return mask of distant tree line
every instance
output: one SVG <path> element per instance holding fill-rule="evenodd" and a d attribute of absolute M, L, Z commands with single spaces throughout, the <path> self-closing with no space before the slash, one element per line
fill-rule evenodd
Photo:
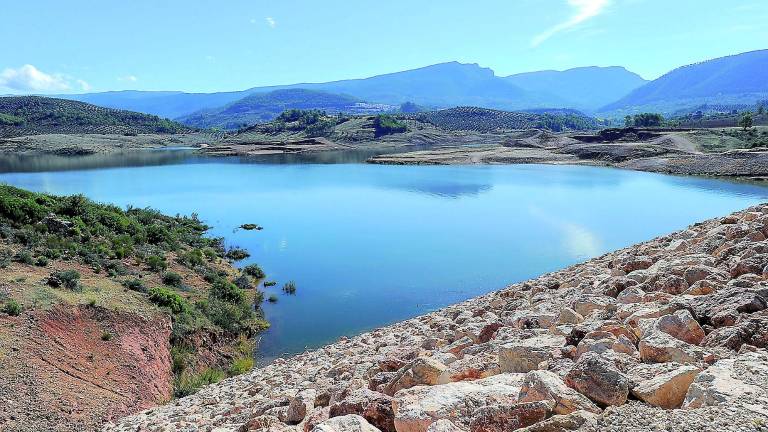
<path fill-rule="evenodd" d="M 407 126 L 391 115 L 383 114 L 375 117 L 373 122 L 376 136 L 381 136 L 399 133 L 403 133 L 407 131 Z"/>
<path fill-rule="evenodd" d="M 625 127 L 659 127 L 663 125 L 665 121 L 663 115 L 656 113 L 642 113 L 640 114 L 636 114 L 632 116 L 628 115 L 625 118 Z"/>

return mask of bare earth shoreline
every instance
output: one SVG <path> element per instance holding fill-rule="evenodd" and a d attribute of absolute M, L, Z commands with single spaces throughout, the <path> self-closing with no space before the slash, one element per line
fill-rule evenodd
<path fill-rule="evenodd" d="M 370 158 L 367 162 L 376 164 L 413 165 L 493 164 L 560 164 L 605 166 L 642 171 L 683 175 L 740 177 L 760 179 L 768 178 L 768 151 L 738 150 L 720 153 L 691 153 L 675 152 L 643 153 L 641 149 L 627 149 L 625 145 L 608 144 L 600 147 L 581 145 L 563 149 L 523 148 L 494 146 L 472 147 L 455 147 L 382 155 Z M 636 150 L 634 154 L 627 152 Z"/>

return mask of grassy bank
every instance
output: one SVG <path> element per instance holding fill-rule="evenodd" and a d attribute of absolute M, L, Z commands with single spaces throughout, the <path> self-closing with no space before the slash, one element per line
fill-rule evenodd
<path fill-rule="evenodd" d="M 4 270 L 10 289 L 0 294 L 0 309 L 8 315 L 18 315 L 38 309 L 48 309 L 62 303 L 147 315 L 165 314 L 173 321 L 170 342 L 177 397 L 189 394 L 202 385 L 215 381 L 225 376 L 244 372 L 252 366 L 253 337 L 268 326 L 261 313 L 262 292 L 256 288 L 263 273 L 256 267 L 250 266 L 239 272 L 231 264 L 232 259 L 248 256 L 239 250 L 225 250 L 222 239 L 204 236 L 208 227 L 195 216 L 168 216 L 151 209 L 122 208 L 94 202 L 82 196 L 56 196 L 31 192 L 8 186 L 0 186 L 0 265 Z M 114 336 L 106 332 L 100 336 L 107 342 Z"/>

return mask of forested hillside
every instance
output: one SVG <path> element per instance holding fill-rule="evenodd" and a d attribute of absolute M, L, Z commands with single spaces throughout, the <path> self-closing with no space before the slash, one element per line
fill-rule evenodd
<path fill-rule="evenodd" d="M 100 107 L 82 102 L 53 98 L 34 96 L 20 96 L 18 97 L 0 97 L 0 137 L 8 137 L 44 134 L 92 134 L 96 133 L 113 134 L 143 134 L 152 133 L 169 134 L 186 132 L 192 129 L 178 123 L 152 115 Z"/>
<path fill-rule="evenodd" d="M 483 132 L 492 132 L 506 130 L 533 129 L 546 129 L 551 131 L 580 130 L 596 129 L 600 126 L 596 119 L 587 116 L 576 112 L 565 111 L 561 114 L 500 111 L 475 107 L 459 107 L 450 109 L 414 114 L 415 119 L 433 124 L 443 129 Z"/>

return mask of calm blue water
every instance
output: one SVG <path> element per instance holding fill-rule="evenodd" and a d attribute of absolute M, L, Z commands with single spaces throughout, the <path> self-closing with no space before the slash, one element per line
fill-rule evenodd
<path fill-rule="evenodd" d="M 279 302 L 263 306 L 273 326 L 262 340 L 261 353 L 265 358 L 315 347 L 340 337 L 407 318 L 596 256 L 713 217 L 768 200 L 768 189 L 761 186 L 706 179 L 667 176 L 602 168 L 563 166 L 384 166 L 355 163 L 292 163 L 284 158 L 256 163 L 238 159 L 209 159 L 178 154 L 135 167 L 92 168 L 116 163 L 86 163 L 87 170 L 71 159 L 66 165 L 26 161 L 0 162 L 7 169 L 37 171 L 0 174 L 0 181 L 29 189 L 58 194 L 82 193 L 96 200 L 121 205 L 150 206 L 167 213 L 196 213 L 213 227 L 212 234 L 225 237 L 228 244 L 246 248 L 253 255 L 247 262 L 258 262 L 279 285 L 265 290 L 279 295 Z M 279 288 L 286 280 L 295 280 L 299 291 L 295 296 L 282 295 Z M 243 222 L 264 225 L 264 231 L 236 230 Z M 52 168 L 68 171 L 45 171 Z"/>

